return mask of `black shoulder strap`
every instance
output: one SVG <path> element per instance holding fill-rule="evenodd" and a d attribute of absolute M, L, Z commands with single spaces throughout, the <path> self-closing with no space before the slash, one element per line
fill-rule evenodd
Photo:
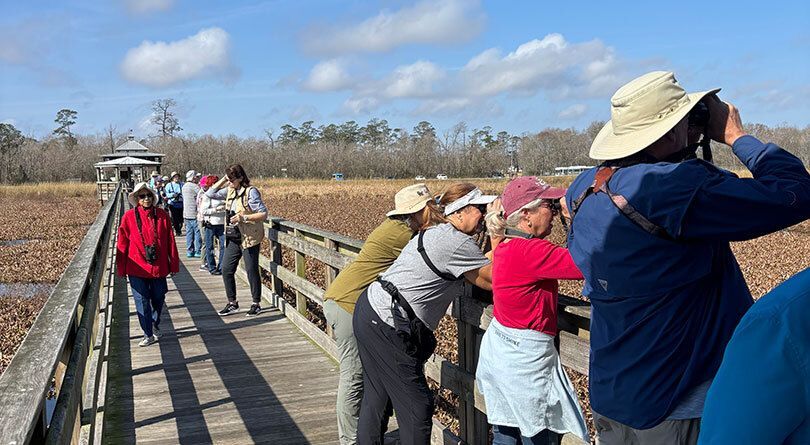
<path fill-rule="evenodd" d="M 452 275 L 448 273 L 442 272 L 435 266 L 428 256 L 423 243 L 423 238 L 425 231 L 421 230 L 418 235 L 418 247 L 417 249 L 420 254 L 422 258 L 430 269 L 438 276 L 443 279 L 449 281 L 456 281 L 462 279 Z"/>
<path fill-rule="evenodd" d="M 135 214 L 136 223 L 141 239 L 143 245 L 146 246 L 146 244 L 143 236 L 142 221 L 138 209 L 137 205 L 133 210 Z M 152 211 L 155 219 L 154 224 L 154 232 L 155 236 L 154 239 L 155 245 L 157 240 L 157 216 L 156 211 L 154 207 L 152 207 Z"/>
<path fill-rule="evenodd" d="M 609 182 L 613 175 L 621 167 L 610 167 L 602 166 L 598 168 L 593 184 L 581 193 L 577 199 L 573 201 L 571 211 L 572 227 L 574 218 L 583 202 L 587 197 L 597 193 L 602 192 L 606 194 L 617 209 L 626 217 L 652 235 L 669 240 L 673 239 L 671 235 L 663 228 L 650 221 L 636 210 L 623 195 L 613 193 L 609 186 Z"/>

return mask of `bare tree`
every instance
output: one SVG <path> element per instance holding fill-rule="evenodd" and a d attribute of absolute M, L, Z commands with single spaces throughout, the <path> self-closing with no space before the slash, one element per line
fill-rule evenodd
<path fill-rule="evenodd" d="M 108 138 L 109 146 L 109 151 L 112 152 L 115 150 L 115 133 L 117 128 L 112 124 L 109 124 L 105 131 Z"/>
<path fill-rule="evenodd" d="M 173 98 L 155 100 L 152 104 L 153 115 L 151 119 L 151 123 L 159 127 L 161 137 L 171 137 L 175 134 L 173 133 L 182 131 L 175 113 L 174 109 L 177 105 Z"/>

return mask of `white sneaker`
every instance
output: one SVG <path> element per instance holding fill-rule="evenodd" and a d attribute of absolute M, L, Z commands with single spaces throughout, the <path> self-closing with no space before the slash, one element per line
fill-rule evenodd
<path fill-rule="evenodd" d="M 153 325 L 153 336 L 159 339 L 161 337 L 161 333 L 160 329 L 156 326 Z"/>
<path fill-rule="evenodd" d="M 141 347 L 145 347 L 153 344 L 158 342 L 158 337 L 154 335 L 150 336 L 152 337 L 146 337 L 146 336 L 139 342 L 139 346 Z"/>

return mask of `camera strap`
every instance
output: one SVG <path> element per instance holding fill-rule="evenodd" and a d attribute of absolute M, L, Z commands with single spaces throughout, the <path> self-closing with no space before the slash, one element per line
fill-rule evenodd
<path fill-rule="evenodd" d="M 575 216 L 585 199 L 590 196 L 600 192 L 605 193 L 617 209 L 626 217 L 651 235 L 669 240 L 673 239 L 666 230 L 650 221 L 636 210 L 623 195 L 613 193 L 609 186 L 609 181 L 612 177 L 621 167 L 617 166 L 609 166 L 601 165 L 597 170 L 593 184 L 584 190 L 577 199 L 573 201 L 571 211 L 572 227 Z"/>
<path fill-rule="evenodd" d="M 457 281 L 461 279 L 461 278 L 456 277 L 451 274 L 440 271 L 434 264 L 430 259 L 424 247 L 423 238 L 425 230 L 421 230 L 418 235 L 418 246 L 417 250 L 420 254 L 423 260 L 430 269 L 434 273 L 441 278 L 448 281 Z"/>
<path fill-rule="evenodd" d="M 140 216 L 139 207 L 136 207 L 134 210 L 136 222 L 143 246 L 146 246 L 145 240 L 143 234 L 142 225 L 142 221 Z M 154 237 L 153 246 L 157 246 L 157 230 L 156 211 L 153 205 L 152 209 L 152 213 L 155 221 L 153 226 L 154 230 Z"/>

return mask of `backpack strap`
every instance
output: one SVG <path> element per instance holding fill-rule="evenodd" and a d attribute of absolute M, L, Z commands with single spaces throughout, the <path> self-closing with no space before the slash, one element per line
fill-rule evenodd
<path fill-rule="evenodd" d="M 668 240 L 673 240 L 673 237 L 663 228 L 652 222 L 636 210 L 623 195 L 613 193 L 609 186 L 609 181 L 612 177 L 621 167 L 614 166 L 608 167 L 604 166 L 600 166 L 595 175 L 593 184 L 583 191 L 577 199 L 572 203 L 571 216 L 572 221 L 571 226 L 573 226 L 573 219 L 586 198 L 594 194 L 601 192 L 606 194 L 617 209 L 626 217 L 651 235 Z"/>
<path fill-rule="evenodd" d="M 461 278 L 456 277 L 451 274 L 440 271 L 434 264 L 430 259 L 424 247 L 423 238 L 425 230 L 421 230 L 418 235 L 418 245 L 417 249 L 426 265 L 438 276 L 443 279 L 449 281 L 457 281 L 461 279 Z"/>

